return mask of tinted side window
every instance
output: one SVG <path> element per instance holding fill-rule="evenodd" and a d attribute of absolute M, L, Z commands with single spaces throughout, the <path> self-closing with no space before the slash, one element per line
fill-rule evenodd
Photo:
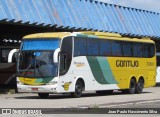
<path fill-rule="evenodd" d="M 112 41 L 112 56 L 122 56 L 122 47 L 121 49 L 122 46 L 120 42 L 121 41 Z"/>
<path fill-rule="evenodd" d="M 155 52 L 154 49 L 154 48 L 153 44 L 144 44 L 143 47 L 143 57 L 148 57 L 146 58 L 150 57 L 153 57 Z"/>
<path fill-rule="evenodd" d="M 111 48 L 111 41 L 109 40 L 100 40 L 100 55 L 103 56 L 111 56 L 111 51 L 112 53 Z"/>
<path fill-rule="evenodd" d="M 131 57 L 132 55 L 132 44 L 129 42 L 123 42 L 123 56 L 127 57 Z"/>
<path fill-rule="evenodd" d="M 87 55 L 90 56 L 95 56 L 99 55 L 99 39 L 94 39 L 88 38 L 87 41 Z"/>
<path fill-rule="evenodd" d="M 121 41 L 113 40 L 101 39 L 89 38 L 79 37 L 75 37 L 74 44 L 74 56 L 107 56 L 111 56 L 128 57 L 138 57 L 149 58 L 154 56 L 155 54 L 155 45 L 153 44 L 145 43 L 133 42 Z"/>
<path fill-rule="evenodd" d="M 133 43 L 133 57 L 144 57 L 142 56 L 143 50 L 143 44 L 137 43 Z"/>
<path fill-rule="evenodd" d="M 155 45 L 153 44 L 149 44 L 149 48 L 150 46 L 149 50 L 150 54 L 149 52 L 149 57 L 151 57 L 155 56 Z"/>
<path fill-rule="evenodd" d="M 74 42 L 74 56 L 86 56 L 86 51 L 87 53 L 86 49 L 86 44 L 87 46 L 86 41 L 87 40 L 83 38 L 79 38 L 75 37 Z"/>

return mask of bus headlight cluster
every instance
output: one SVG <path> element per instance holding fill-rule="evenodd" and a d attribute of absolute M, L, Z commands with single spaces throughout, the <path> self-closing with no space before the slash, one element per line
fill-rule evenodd
<path fill-rule="evenodd" d="M 52 81 L 46 84 L 47 85 L 53 85 L 57 84 L 57 81 Z"/>
<path fill-rule="evenodd" d="M 17 84 L 22 85 L 23 85 L 25 84 L 19 81 L 17 81 Z"/>

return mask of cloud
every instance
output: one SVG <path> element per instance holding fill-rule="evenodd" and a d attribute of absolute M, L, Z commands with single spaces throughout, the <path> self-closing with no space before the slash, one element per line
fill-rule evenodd
<path fill-rule="evenodd" d="M 115 4 L 123 6 L 130 7 L 134 8 L 147 10 L 151 11 L 158 12 L 160 13 L 160 0 L 97 0 L 95 1 L 100 1 L 108 3 Z"/>

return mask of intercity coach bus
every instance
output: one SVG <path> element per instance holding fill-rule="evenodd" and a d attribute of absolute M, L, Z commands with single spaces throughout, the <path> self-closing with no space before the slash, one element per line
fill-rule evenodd
<path fill-rule="evenodd" d="M 75 32 L 71 33 L 67 32 L 57 32 L 53 33 L 45 33 L 33 34 L 25 36 L 22 40 L 21 46 L 17 56 L 17 69 L 18 75 L 17 80 L 18 92 L 29 92 L 38 93 L 40 98 L 46 98 L 52 93 L 70 93 L 74 97 L 78 98 L 82 96 L 82 91 L 95 91 L 100 94 L 111 93 L 115 90 L 120 90 L 123 92 L 132 94 L 137 93 L 141 93 L 144 87 L 150 87 L 155 85 L 156 79 L 156 63 L 155 48 L 155 44 L 151 39 L 145 38 L 140 39 L 123 37 L 118 34 L 107 33 L 99 32 Z"/>

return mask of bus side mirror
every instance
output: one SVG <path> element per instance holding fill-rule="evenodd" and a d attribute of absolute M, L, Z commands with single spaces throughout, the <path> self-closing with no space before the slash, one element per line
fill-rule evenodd
<path fill-rule="evenodd" d="M 8 59 L 8 63 L 12 63 L 12 59 L 14 54 L 17 53 L 18 53 L 19 49 L 13 49 L 9 52 Z"/>
<path fill-rule="evenodd" d="M 54 53 L 53 56 L 53 63 L 58 63 L 58 58 L 59 60 L 58 56 L 60 51 L 60 48 L 57 48 Z"/>

